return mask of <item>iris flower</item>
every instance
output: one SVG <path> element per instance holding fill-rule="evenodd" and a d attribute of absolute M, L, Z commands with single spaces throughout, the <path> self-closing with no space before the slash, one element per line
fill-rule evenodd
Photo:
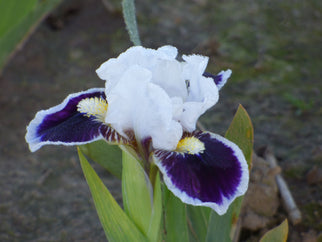
<path fill-rule="evenodd" d="M 182 61 L 177 61 L 177 49 L 172 46 L 164 46 L 156 50 L 138 46 L 130 48 L 116 58 L 110 59 L 102 64 L 96 71 L 99 77 L 105 81 L 105 88 L 95 88 L 69 95 L 62 103 L 49 109 L 38 112 L 27 128 L 26 140 L 29 144 L 30 150 L 35 151 L 45 145 L 82 145 L 102 139 L 111 144 L 117 144 L 133 154 L 141 161 L 145 168 L 153 164 L 157 166 L 163 176 L 163 181 L 171 192 L 185 203 L 197 206 L 206 206 L 211 208 L 221 215 L 225 213 L 233 200 L 247 191 L 249 176 L 247 163 L 242 152 L 237 145 L 215 133 L 196 131 L 196 125 L 198 118 L 218 101 L 219 91 L 231 75 L 231 70 L 222 71 L 217 75 L 213 75 L 205 71 L 208 61 L 208 57 L 197 55 L 182 55 Z"/>

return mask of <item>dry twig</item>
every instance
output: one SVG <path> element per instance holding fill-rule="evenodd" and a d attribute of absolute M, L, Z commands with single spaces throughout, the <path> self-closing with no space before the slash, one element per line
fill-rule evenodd
<path fill-rule="evenodd" d="M 277 174 L 275 178 L 282 198 L 287 211 L 289 216 L 289 218 L 293 225 L 298 224 L 302 219 L 301 213 L 297 206 L 289 189 L 284 179 L 281 174 Z M 266 149 L 264 153 L 264 157 L 269 163 L 272 169 L 278 167 L 277 160 L 274 155 L 271 149 Z"/>

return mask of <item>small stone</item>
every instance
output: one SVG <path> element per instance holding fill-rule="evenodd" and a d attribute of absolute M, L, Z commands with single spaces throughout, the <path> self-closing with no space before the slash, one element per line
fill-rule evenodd
<path fill-rule="evenodd" d="M 307 183 L 310 185 L 312 185 L 322 183 L 322 169 L 317 167 L 318 166 L 314 166 L 307 174 L 306 179 L 307 179 Z"/>
<path fill-rule="evenodd" d="M 252 231 L 256 231 L 260 229 L 264 228 L 269 224 L 270 220 L 270 218 L 256 214 L 255 212 L 249 209 L 248 209 L 245 215 L 242 220 L 243 221 L 243 225 L 242 225 L 244 229 L 247 229 Z"/>
<path fill-rule="evenodd" d="M 280 168 L 271 168 L 268 162 L 254 154 L 253 157 L 253 166 L 250 175 L 250 180 L 249 187 L 244 199 L 243 209 L 242 216 L 242 227 L 249 230 L 254 231 L 265 228 L 268 224 L 272 222 L 273 216 L 275 215 L 280 204 L 277 185 L 275 179 L 276 174 L 280 173 Z"/>

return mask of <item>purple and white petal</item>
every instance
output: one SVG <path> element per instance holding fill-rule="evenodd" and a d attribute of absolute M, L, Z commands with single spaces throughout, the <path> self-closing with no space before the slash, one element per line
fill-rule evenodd
<path fill-rule="evenodd" d="M 208 77 L 213 79 L 213 80 L 217 86 L 219 90 L 224 86 L 228 79 L 231 75 L 232 71 L 229 69 L 225 71 L 222 71 L 216 75 L 210 74 L 212 73 L 204 72 L 203 75 L 204 77 Z"/>
<path fill-rule="evenodd" d="M 99 98 L 105 100 L 105 88 L 94 88 L 82 92 L 71 94 L 60 104 L 49 109 L 40 111 L 36 115 L 27 128 L 27 133 L 25 137 L 31 151 L 36 151 L 44 145 L 51 144 L 60 145 L 58 144 L 69 145 L 77 145 L 89 143 L 103 138 L 102 132 L 105 138 L 111 138 L 109 137 L 113 132 L 109 127 L 103 124 L 93 117 L 89 115 L 87 116 L 77 110 L 77 105 L 83 100 L 93 98 Z"/>
<path fill-rule="evenodd" d="M 243 154 L 237 145 L 219 135 L 206 132 L 197 132 L 183 138 L 179 143 L 176 151 L 171 151 L 157 150 L 154 154 L 154 161 L 162 173 L 164 181 L 170 191 L 171 191 L 185 203 L 197 206 L 204 206 L 212 208 L 220 215 L 224 214 L 235 198 L 244 194 L 248 187 L 249 175 L 248 166 Z"/>

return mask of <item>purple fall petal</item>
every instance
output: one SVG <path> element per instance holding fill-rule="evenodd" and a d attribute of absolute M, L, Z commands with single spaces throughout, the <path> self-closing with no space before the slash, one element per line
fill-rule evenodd
<path fill-rule="evenodd" d="M 95 88 L 69 95 L 62 103 L 49 109 L 38 112 L 27 128 L 26 140 L 29 144 L 30 150 L 35 151 L 44 145 L 49 144 L 78 145 L 88 143 L 103 138 L 100 131 L 104 125 L 96 120 L 92 117 L 87 117 L 77 111 L 77 105 L 82 99 L 96 97 L 105 99 L 104 88 Z M 103 129 L 106 131 L 107 128 Z"/>
<path fill-rule="evenodd" d="M 235 144 L 220 136 L 215 134 L 198 132 L 193 135 L 197 138 L 204 144 L 205 150 L 196 154 L 192 154 L 158 150 L 154 156 L 156 164 L 163 174 L 164 180 L 169 190 L 170 190 L 185 203 L 200 206 L 207 206 L 212 208 L 220 215 L 224 214 L 233 200 L 237 197 L 244 194 L 247 189 L 249 176 L 247 163 L 242 152 Z"/>

